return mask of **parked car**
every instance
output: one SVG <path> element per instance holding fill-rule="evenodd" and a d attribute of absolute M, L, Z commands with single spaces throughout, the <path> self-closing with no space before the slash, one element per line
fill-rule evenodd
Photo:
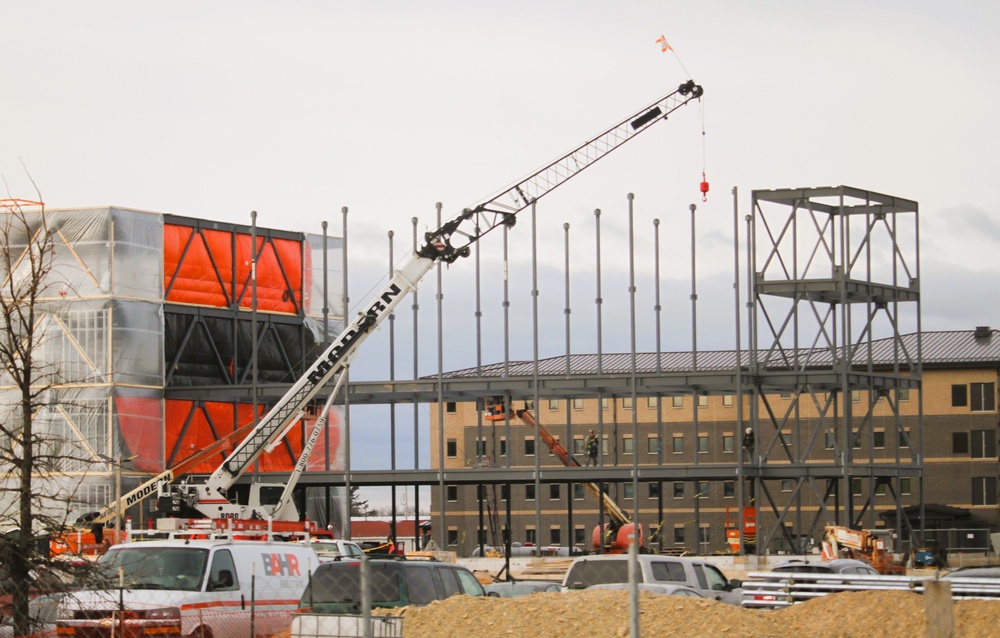
<path fill-rule="evenodd" d="M 852 559 L 837 559 L 826 561 L 818 561 L 810 562 L 799 559 L 793 559 L 780 564 L 769 570 L 773 573 L 815 573 L 840 574 L 877 575 L 877 570 L 869 564 L 863 561 Z"/>
<path fill-rule="evenodd" d="M 638 590 L 663 595 L 682 596 L 702 598 L 704 597 L 700 592 L 685 585 L 671 585 L 659 583 L 637 583 Z M 631 586 L 627 583 L 607 583 L 590 586 L 586 590 L 626 590 Z"/>
<path fill-rule="evenodd" d="M 740 603 L 742 582 L 737 579 L 729 580 L 720 569 L 704 558 L 681 557 L 643 554 L 636 557 L 640 582 L 676 585 L 684 585 L 700 593 L 705 597 L 736 605 Z M 582 589 L 599 584 L 628 582 L 628 555 L 616 554 L 579 557 L 573 560 L 564 578 L 563 585 L 570 589 Z"/>
<path fill-rule="evenodd" d="M 873 566 L 864 561 L 853 559 L 837 559 L 826 561 L 808 561 L 800 559 L 793 559 L 782 563 L 765 572 L 753 572 L 743 584 L 742 606 L 760 608 L 777 608 L 808 600 L 839 591 L 857 589 L 860 583 L 867 587 L 883 578 Z"/>
<path fill-rule="evenodd" d="M 474 596 L 486 596 L 483 587 L 469 569 L 459 565 L 422 560 L 416 561 L 401 559 L 367 559 L 372 608 L 392 608 L 413 605 L 423 605 L 459 594 Z M 339 561 L 320 564 L 302 595 L 299 604 L 299 613 L 330 614 L 359 614 L 361 610 L 361 561 Z"/>
<path fill-rule="evenodd" d="M 521 581 L 514 581 L 495 583 L 484 586 L 487 595 L 508 598 L 517 597 L 539 592 L 564 592 L 563 586 L 557 582 L 538 580 L 525 580 Z"/>
<path fill-rule="evenodd" d="M 310 542 L 309 545 L 316 552 L 317 556 L 320 561 L 340 560 L 349 559 L 360 560 L 365 554 L 361 547 L 355 542 L 339 539 L 323 539 Z"/>

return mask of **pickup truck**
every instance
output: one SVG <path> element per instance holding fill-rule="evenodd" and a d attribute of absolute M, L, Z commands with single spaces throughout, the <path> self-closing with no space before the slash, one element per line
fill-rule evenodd
<path fill-rule="evenodd" d="M 702 558 L 682 557 L 642 554 L 635 557 L 637 561 L 637 573 L 639 582 L 684 585 L 699 592 L 704 597 L 735 605 L 740 605 L 742 581 L 736 579 L 730 580 L 714 565 Z M 574 559 L 566 573 L 563 584 L 567 589 L 582 589 L 599 584 L 628 582 L 628 554 L 582 556 Z"/>

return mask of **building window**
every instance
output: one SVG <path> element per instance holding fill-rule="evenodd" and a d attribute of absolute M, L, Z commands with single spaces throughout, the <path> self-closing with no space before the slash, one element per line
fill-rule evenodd
<path fill-rule="evenodd" d="M 622 401 L 623 409 L 627 410 L 631 410 L 633 407 L 633 401 L 632 397 L 623 397 Z"/>
<path fill-rule="evenodd" d="M 446 443 L 446 451 L 447 457 L 452 458 L 457 456 L 457 439 L 448 439 Z"/>
<path fill-rule="evenodd" d="M 557 411 L 559 408 L 559 400 L 555 399 L 547 400 L 548 411 Z"/>
<path fill-rule="evenodd" d="M 508 500 L 510 491 L 510 486 L 506 484 L 501 486 L 501 500 Z"/>
<path fill-rule="evenodd" d="M 584 492 L 584 488 L 582 484 L 573 484 L 574 500 L 584 500 L 585 497 Z"/>
<path fill-rule="evenodd" d="M 709 451 L 709 439 L 708 435 L 698 435 L 698 452 L 701 454 L 707 454 Z"/>
<path fill-rule="evenodd" d="M 909 429 L 908 429 L 898 431 L 898 444 L 899 448 L 909 448 Z"/>
<path fill-rule="evenodd" d="M 673 482 L 673 498 L 678 499 L 684 498 L 684 482 Z"/>
<path fill-rule="evenodd" d="M 457 414 L 457 402 L 446 402 L 446 411 L 445 409 L 446 414 Z"/>
<path fill-rule="evenodd" d="M 972 477 L 972 505 L 977 506 L 990 505 L 994 506 L 998 504 L 997 495 L 997 477 Z"/>
<path fill-rule="evenodd" d="M 971 449 L 972 458 L 995 458 L 997 455 L 996 434 L 996 430 L 972 430 L 971 435 L 972 446 Z"/>
<path fill-rule="evenodd" d="M 525 501 L 532 501 L 536 500 L 536 486 L 533 484 L 525 484 Z"/>
<path fill-rule="evenodd" d="M 707 525 L 701 525 L 699 528 L 699 544 L 710 544 L 710 527 Z"/>
<path fill-rule="evenodd" d="M 576 526 L 574 529 L 574 544 L 578 544 L 577 545 L 585 543 L 586 531 L 584 527 L 580 526 Z"/>
<path fill-rule="evenodd" d="M 459 539 L 459 531 L 457 527 L 449 527 L 447 531 L 447 546 L 457 546 Z"/>
<path fill-rule="evenodd" d="M 601 409 L 606 411 L 609 407 L 609 402 L 607 398 L 601 398 L 600 403 L 601 401 Z"/>
<path fill-rule="evenodd" d="M 705 408 L 703 407 L 708 407 L 708 395 L 699 395 L 697 402 L 698 407 Z"/>
<path fill-rule="evenodd" d="M 674 543 L 677 544 L 681 544 L 681 545 L 685 543 L 685 527 L 682 525 L 676 525 L 674 528 Z"/>
<path fill-rule="evenodd" d="M 683 408 L 683 396 L 672 396 L 672 408 Z"/>
<path fill-rule="evenodd" d="M 476 443 L 476 448 L 477 456 L 487 456 L 487 443 L 485 439 L 479 439 Z"/>
<path fill-rule="evenodd" d="M 655 408 L 659 406 L 658 397 L 646 397 L 647 408 Z"/>
<path fill-rule="evenodd" d="M 902 402 L 909 401 L 910 397 L 910 387 L 900 387 L 896 389 L 897 401 Z"/>
<path fill-rule="evenodd" d="M 507 455 L 507 442 L 505 438 L 501 438 L 499 442 L 500 448 L 500 456 L 502 457 Z"/>
<path fill-rule="evenodd" d="M 550 545 L 561 545 L 561 528 L 557 526 L 550 527 Z"/>
<path fill-rule="evenodd" d="M 952 432 L 952 450 L 953 454 L 969 454 L 969 432 Z"/>
<path fill-rule="evenodd" d="M 661 492 L 660 488 L 661 484 L 657 482 L 652 482 L 648 484 L 649 499 L 655 499 L 659 497 Z"/>
<path fill-rule="evenodd" d="M 994 383 L 971 383 L 971 411 L 976 412 L 989 412 L 995 410 L 995 396 Z"/>
<path fill-rule="evenodd" d="M 487 531 L 481 527 L 477 532 L 477 545 L 483 545 L 488 544 Z"/>
<path fill-rule="evenodd" d="M 576 455 L 584 454 L 585 450 L 584 437 L 582 436 L 573 436 L 573 454 Z"/>
<path fill-rule="evenodd" d="M 855 403 L 859 403 L 861 400 L 861 394 L 860 390 L 852 390 L 851 393 L 851 401 Z"/>
<path fill-rule="evenodd" d="M 723 453 L 733 453 L 735 450 L 735 436 L 732 434 L 723 434 Z"/>
<path fill-rule="evenodd" d="M 535 456 L 535 439 L 532 437 L 525 437 L 524 442 L 524 452 L 525 456 Z"/>
<path fill-rule="evenodd" d="M 537 535 L 535 527 L 528 527 L 525 531 L 525 542 L 533 545 L 537 544 Z"/>
<path fill-rule="evenodd" d="M 901 495 L 910 495 L 912 492 L 911 484 L 912 485 L 910 478 L 900 478 L 900 483 L 899 483 Z"/>
<path fill-rule="evenodd" d="M 697 483 L 698 489 L 698 498 L 707 499 L 710 495 L 710 483 L 706 481 L 700 481 Z"/>
<path fill-rule="evenodd" d="M 447 501 L 452 502 L 456 502 L 458 499 L 458 485 L 447 485 L 446 487 Z"/>
<path fill-rule="evenodd" d="M 734 395 L 723 395 L 722 400 L 722 405 L 725 407 L 732 407 L 734 404 Z"/>
<path fill-rule="evenodd" d="M 560 500 L 560 484 L 549 484 L 549 496 L 550 500 Z"/>
<path fill-rule="evenodd" d="M 791 397 L 791 392 L 787 391 L 783 391 L 779 392 L 779 397 L 782 399 L 790 399 Z"/>
<path fill-rule="evenodd" d="M 682 454 L 684 451 L 684 444 L 682 435 L 675 435 L 672 439 L 672 450 L 674 454 Z"/>
<path fill-rule="evenodd" d="M 878 482 L 876 486 L 875 492 L 877 496 L 885 496 L 887 492 L 887 483 L 883 482 Z"/>
<path fill-rule="evenodd" d="M 833 450 L 835 447 L 835 433 L 832 431 L 825 431 L 825 449 L 829 450 Z"/>
<path fill-rule="evenodd" d="M 724 498 L 735 498 L 735 481 L 724 481 L 723 483 L 724 495 L 723 493 Z"/>
<path fill-rule="evenodd" d="M 861 496 L 863 492 L 863 486 L 862 479 L 858 478 L 851 478 L 851 485 L 852 495 L 857 496 Z"/>
<path fill-rule="evenodd" d="M 962 384 L 952 385 L 952 407 L 963 407 L 968 405 L 968 389 L 966 385 Z"/>
<path fill-rule="evenodd" d="M 790 479 L 782 479 L 780 484 L 780 488 L 781 492 L 792 492 L 794 487 L 794 480 Z"/>
<path fill-rule="evenodd" d="M 634 483 L 623 483 L 623 494 L 625 499 L 629 500 L 633 500 L 635 497 L 635 487 Z"/>
<path fill-rule="evenodd" d="M 623 437 L 623 454 L 634 454 L 634 439 L 630 436 L 628 437 Z"/>
<path fill-rule="evenodd" d="M 648 453 L 655 454 L 660 452 L 660 440 L 658 436 L 649 436 L 647 439 L 647 449 Z"/>
<path fill-rule="evenodd" d="M 572 406 L 573 410 L 584 410 L 584 400 L 581 398 L 573 398 L 572 401 Z"/>
<path fill-rule="evenodd" d="M 885 449 L 885 434 L 884 430 L 875 430 L 873 433 L 873 444 L 875 449 Z"/>

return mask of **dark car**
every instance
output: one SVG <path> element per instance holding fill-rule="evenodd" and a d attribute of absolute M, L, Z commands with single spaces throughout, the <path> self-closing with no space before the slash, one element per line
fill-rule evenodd
<path fill-rule="evenodd" d="M 372 608 L 392 608 L 413 605 L 423 605 L 455 595 L 485 596 L 485 590 L 470 570 L 459 565 L 429 561 L 422 561 L 370 559 L 366 561 L 369 572 L 369 581 Z M 361 577 L 362 561 L 324 562 L 318 566 L 300 601 L 299 610 L 322 614 L 361 614 Z"/>
<path fill-rule="evenodd" d="M 486 595 L 507 598 L 517 597 L 539 592 L 562 592 L 564 589 L 561 584 L 552 581 L 532 580 L 527 580 L 523 581 L 515 581 L 495 583 L 485 586 Z"/>

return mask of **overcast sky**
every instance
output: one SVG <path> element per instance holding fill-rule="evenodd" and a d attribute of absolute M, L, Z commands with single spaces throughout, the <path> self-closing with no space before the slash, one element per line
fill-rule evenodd
<path fill-rule="evenodd" d="M 753 189 L 848 185 L 916 200 L 920 206 L 922 316 L 925 331 L 1000 325 L 1000 190 L 996 186 L 1000 162 L 999 3 L 910 1 L 816 3 L 727 1 L 690 3 L 660 1 L 348 2 L 1 2 L 0 74 L 5 85 L 0 131 L 0 169 L 8 196 L 36 200 L 29 173 L 49 208 L 112 205 L 247 224 L 256 209 L 260 226 L 319 233 L 325 219 L 339 235 L 344 205 L 348 213 L 352 303 L 361 303 L 387 266 L 387 231 L 397 232 L 397 259 L 411 240 L 414 215 L 421 233 L 434 225 L 435 202 L 443 202 L 445 218 L 490 196 L 693 77 L 706 91 L 701 105 L 690 105 L 569 183 L 539 204 L 539 254 L 549 288 L 540 350 L 543 357 L 563 353 L 563 226 L 571 223 L 574 323 L 574 350 L 592 352 L 594 208 L 601 208 L 609 293 L 625 302 L 627 259 L 626 193 L 635 193 L 639 290 L 650 294 L 652 219 L 662 220 L 664 286 L 680 308 L 665 347 L 690 348 L 690 203 L 698 203 L 698 292 L 703 304 L 697 336 L 705 347 L 732 348 L 732 329 L 712 316 L 733 317 L 733 187 L 744 215 Z M 473 265 L 465 260 L 444 273 L 445 299 L 468 296 Z M 527 264 L 531 226 L 523 219 L 511 233 L 515 263 Z M 434 320 L 420 318 L 429 328 L 421 374 L 437 370 Z M 449 348 L 445 369 L 475 365 L 468 348 Z M 499 261 L 503 244 L 499 234 L 480 243 L 484 262 Z M 516 273 L 521 316 L 530 314 L 526 268 Z M 713 189 L 705 203 L 697 192 L 703 169 Z M 532 345 L 520 341 L 514 358 L 530 358 Z M 656 40 L 662 33 L 677 53 L 662 53 Z M 422 312 L 433 307 L 433 291 L 421 293 Z M 639 348 L 653 348 L 649 329 L 644 329 Z M 503 357 L 494 337 L 486 359 Z"/>

